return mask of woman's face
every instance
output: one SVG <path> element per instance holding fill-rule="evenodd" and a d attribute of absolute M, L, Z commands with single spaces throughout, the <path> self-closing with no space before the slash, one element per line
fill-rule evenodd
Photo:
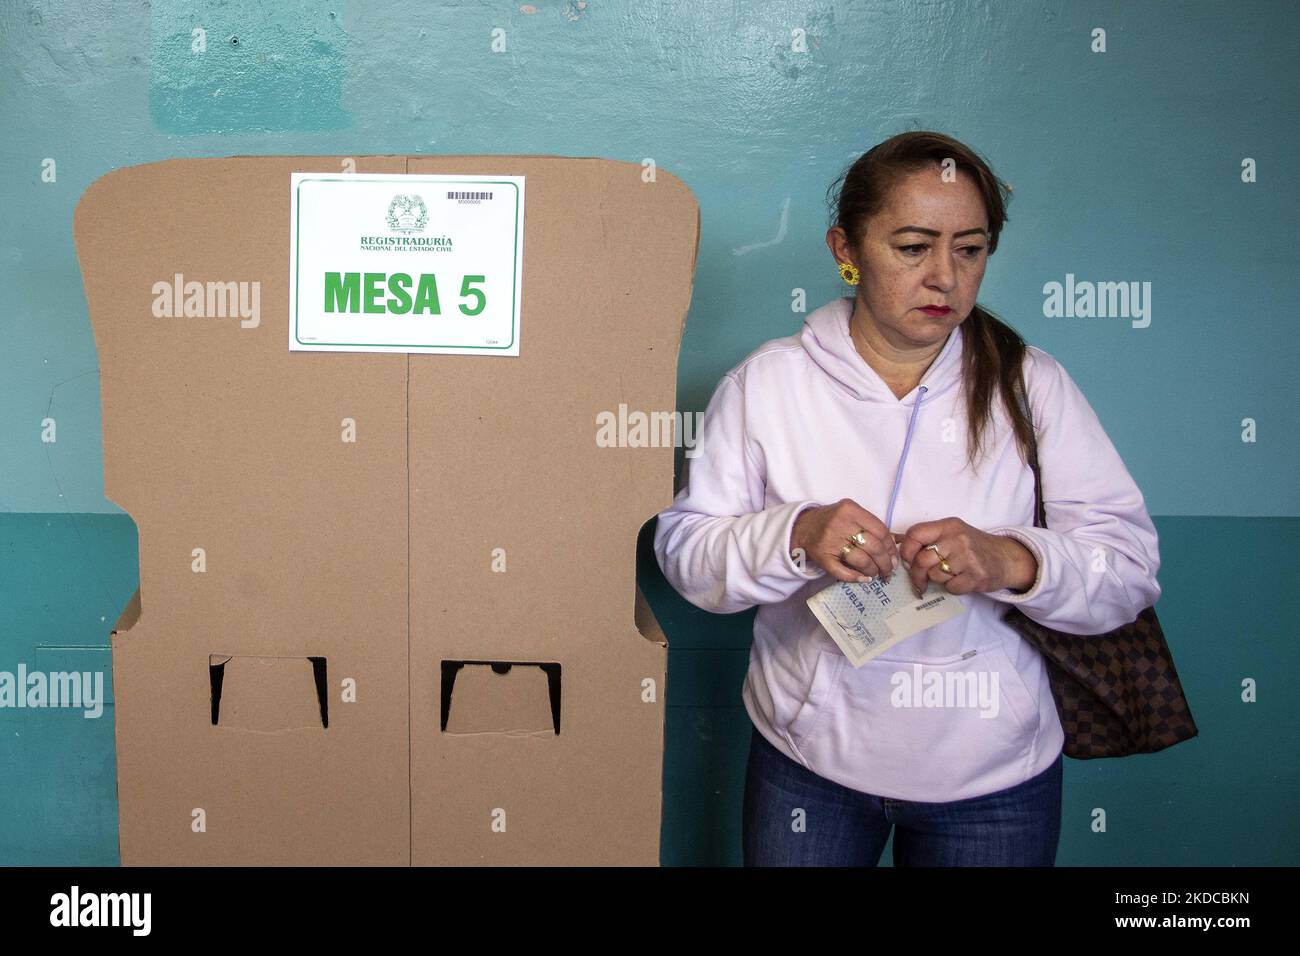
<path fill-rule="evenodd" d="M 900 351 L 938 347 L 973 310 L 987 262 L 987 217 L 982 198 L 971 177 L 959 170 L 954 181 L 944 181 L 938 165 L 900 177 L 883 209 L 867 221 L 860 248 L 852 249 L 843 230 L 833 227 L 826 238 L 838 262 L 850 261 L 860 269 L 862 279 L 856 289 L 857 309 L 887 343 Z M 948 307 L 949 311 L 939 314 L 922 310 L 930 306 Z"/>

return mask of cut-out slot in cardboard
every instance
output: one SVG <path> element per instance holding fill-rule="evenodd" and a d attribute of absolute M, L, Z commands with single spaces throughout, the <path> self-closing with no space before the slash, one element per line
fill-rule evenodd
<path fill-rule="evenodd" d="M 561 664 L 552 662 L 442 660 L 441 665 L 441 731 L 451 734 L 478 734 L 487 733 L 532 735 L 560 733 L 561 699 Z"/>
<path fill-rule="evenodd" d="M 211 724 L 222 728 L 274 733 L 309 728 L 328 729 L 327 658 L 316 656 L 303 658 L 239 656 L 212 654 L 208 656 L 211 688 Z"/>

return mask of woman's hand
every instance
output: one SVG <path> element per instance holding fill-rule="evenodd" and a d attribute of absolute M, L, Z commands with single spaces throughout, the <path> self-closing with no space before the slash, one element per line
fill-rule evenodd
<path fill-rule="evenodd" d="M 791 535 L 791 551 L 802 550 L 804 557 L 816 564 L 837 580 L 854 583 L 864 582 L 880 574 L 887 581 L 899 564 L 899 551 L 893 537 L 882 521 L 850 499 L 845 498 L 835 504 L 803 511 L 796 520 Z M 862 543 L 854 542 L 853 535 L 861 533 Z M 850 547 L 846 554 L 841 550 Z"/>
<path fill-rule="evenodd" d="M 904 535 L 895 535 L 903 562 L 908 565 L 914 591 L 920 596 L 930 580 L 940 583 L 950 594 L 985 593 L 1007 588 L 1022 591 L 1031 588 L 1037 576 L 1037 562 L 1032 553 L 1014 538 L 986 533 L 955 517 L 914 524 Z M 934 545 L 947 561 L 951 574 L 942 571 L 940 555 L 927 545 Z"/>

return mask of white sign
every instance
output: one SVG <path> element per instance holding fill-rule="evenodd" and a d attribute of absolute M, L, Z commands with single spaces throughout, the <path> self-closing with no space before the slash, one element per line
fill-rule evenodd
<path fill-rule="evenodd" d="M 524 212 L 524 176 L 490 175 L 292 173 L 291 200 L 289 349 L 308 351 L 398 352 L 518 356 L 519 348 Z"/>

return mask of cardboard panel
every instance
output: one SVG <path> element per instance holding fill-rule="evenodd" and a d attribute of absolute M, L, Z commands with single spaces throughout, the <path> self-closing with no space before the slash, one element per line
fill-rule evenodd
<path fill-rule="evenodd" d="M 133 515 L 140 533 L 141 586 L 113 636 L 123 863 L 131 864 L 657 864 L 667 644 L 634 587 L 637 532 L 672 497 L 673 448 L 599 448 L 596 415 L 620 409 L 673 412 L 677 358 L 699 239 L 699 208 L 685 184 L 663 170 L 648 184 L 638 164 L 555 156 L 356 157 L 356 172 L 506 173 L 528 177 L 520 356 L 291 352 L 286 347 L 290 172 L 342 169 L 341 157 L 249 157 L 170 161 L 114 171 L 93 183 L 75 210 L 76 239 L 101 366 L 106 494 Z M 549 662 L 560 666 L 559 734 L 552 725 L 555 687 L 542 670 L 472 668 L 442 728 L 443 661 Z M 261 317 L 212 314 L 222 302 L 249 303 L 255 282 Z M 308 659 L 324 660 L 327 719 L 313 694 Z M 212 660 L 222 667 L 222 718 L 212 724 Z M 206 316 L 155 315 L 186 300 L 206 306 Z M 341 441 L 344 421 L 355 425 L 356 442 Z"/>
<path fill-rule="evenodd" d="M 123 863 L 409 863 L 406 665 L 406 367 L 404 355 L 290 353 L 286 347 L 290 171 L 341 169 L 341 157 L 176 160 L 117 170 L 91 184 L 75 210 L 74 229 L 101 369 L 106 494 L 133 516 L 140 534 L 139 618 L 113 638 Z M 331 727 L 284 733 L 236 732 L 211 725 L 209 654 L 326 659 L 330 662 Z M 156 317 L 156 283 L 172 285 L 179 273 L 185 282 L 258 283 L 260 322 L 245 328 L 238 317 Z M 403 171 L 404 158 L 358 158 L 359 172 Z M 191 831 L 194 809 L 207 810 L 207 832 Z M 345 417 L 356 422 L 357 442 L 340 441 Z M 358 704 L 342 703 L 343 681 L 355 682 Z"/>
<path fill-rule="evenodd" d="M 411 160 L 410 172 L 523 174 L 527 181 L 521 355 L 509 361 L 467 356 L 410 355 L 411 605 L 413 862 L 420 863 L 658 863 L 665 645 L 642 638 L 634 619 L 636 538 L 640 527 L 673 498 L 673 447 L 603 448 L 596 441 L 598 414 L 626 406 L 646 412 L 673 411 L 678 353 L 699 238 L 699 207 L 686 185 L 663 170 L 648 184 L 638 164 L 554 157 L 422 157 Z M 448 659 L 555 660 L 563 667 L 562 728 L 558 737 L 438 733 L 439 662 Z M 506 571 L 494 570 L 494 549 L 503 549 Z"/>
<path fill-rule="evenodd" d="M 211 724 L 209 655 L 194 648 L 221 646 L 222 629 L 159 630 L 150 624 L 147 610 L 132 631 L 114 635 L 113 649 L 121 852 L 123 865 L 406 865 L 409 859 L 409 813 L 404 678 L 401 670 L 367 655 L 367 631 L 353 635 L 353 649 L 328 660 L 332 685 L 339 687 L 337 676 L 356 676 L 359 703 L 347 705 L 331 700 L 328 730 L 320 726 L 319 711 L 304 721 L 316 701 L 289 694 L 279 726 L 237 727 Z M 373 676 L 393 669 L 393 684 Z M 241 682 L 233 678 L 229 687 L 238 694 Z M 246 699 L 255 690 L 244 683 Z"/>

